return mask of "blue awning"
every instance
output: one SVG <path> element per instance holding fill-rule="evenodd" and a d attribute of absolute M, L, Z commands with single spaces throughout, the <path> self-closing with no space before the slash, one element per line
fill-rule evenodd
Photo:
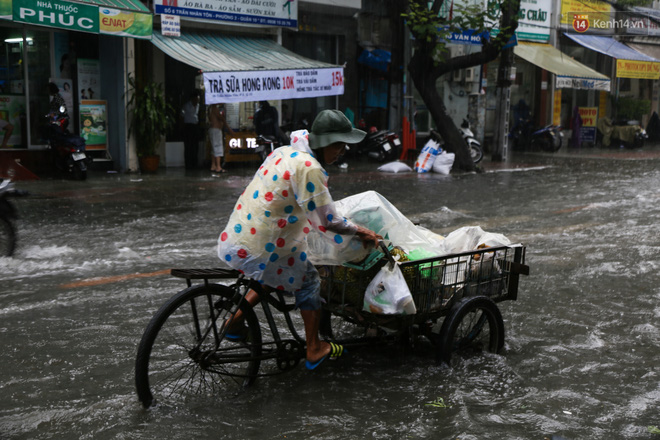
<path fill-rule="evenodd" d="M 660 60 L 654 58 L 637 51 L 610 37 L 565 33 L 567 37 L 576 42 L 582 46 L 608 56 L 616 59 L 651 62 L 660 62 Z"/>

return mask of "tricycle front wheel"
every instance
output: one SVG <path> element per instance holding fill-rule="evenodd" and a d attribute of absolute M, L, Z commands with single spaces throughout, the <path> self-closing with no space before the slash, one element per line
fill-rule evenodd
<path fill-rule="evenodd" d="M 453 356 L 459 354 L 469 354 L 486 350 L 493 353 L 498 353 L 504 345 L 504 326 L 502 316 L 496 304 L 489 298 L 482 296 L 464 298 L 453 307 L 443 323 L 440 334 L 440 342 L 437 353 L 440 361 L 449 364 Z"/>

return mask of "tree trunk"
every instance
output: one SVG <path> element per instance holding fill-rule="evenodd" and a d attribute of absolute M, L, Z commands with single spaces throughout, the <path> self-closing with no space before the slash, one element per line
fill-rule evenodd
<path fill-rule="evenodd" d="M 421 95 L 437 126 L 437 131 L 441 136 L 444 142 L 443 150 L 457 154 L 452 168 L 463 171 L 475 171 L 476 167 L 471 157 L 467 144 L 464 140 L 458 128 L 449 115 L 443 101 L 436 88 L 436 79 L 430 72 L 433 70 L 424 66 L 426 60 L 419 56 L 417 54 L 412 57 L 408 66 L 408 70 L 415 86 Z"/>

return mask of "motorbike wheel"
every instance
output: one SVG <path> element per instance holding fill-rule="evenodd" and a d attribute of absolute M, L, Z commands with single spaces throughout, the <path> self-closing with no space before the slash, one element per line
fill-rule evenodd
<path fill-rule="evenodd" d="M 78 161 L 76 162 L 75 162 L 72 169 L 72 173 L 74 180 L 78 180 L 82 181 L 86 180 L 87 176 L 87 171 L 85 166 L 80 162 L 82 161 Z"/>
<path fill-rule="evenodd" d="M 551 140 L 550 143 L 551 150 L 552 152 L 556 152 L 558 151 L 562 148 L 563 144 L 563 137 L 558 135 L 557 134 L 556 139 Z"/>
<path fill-rule="evenodd" d="M 0 256 L 12 256 L 14 252 L 16 244 L 16 235 L 14 227 L 11 221 L 3 215 L 0 219 Z"/>
<path fill-rule="evenodd" d="M 479 163 L 483 158 L 483 151 L 481 147 L 475 143 L 473 142 L 469 142 L 468 147 L 469 147 L 469 151 L 472 159 L 475 164 Z"/>
<path fill-rule="evenodd" d="M 544 137 L 536 137 L 532 139 L 531 143 L 531 147 L 532 151 L 546 151 L 550 152 L 553 151 L 552 147 L 551 142 L 550 140 Z"/>

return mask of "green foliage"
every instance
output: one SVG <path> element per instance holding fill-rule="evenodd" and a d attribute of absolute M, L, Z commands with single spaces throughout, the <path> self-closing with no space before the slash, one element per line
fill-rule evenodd
<path fill-rule="evenodd" d="M 649 114 L 651 110 L 651 102 L 648 100 L 641 99 L 620 97 L 616 104 L 616 117 L 629 120 L 640 120 L 645 115 Z"/>
<path fill-rule="evenodd" d="M 648 426 L 647 428 L 649 433 L 654 434 L 660 434 L 660 429 L 658 427 L 654 426 Z"/>
<path fill-rule="evenodd" d="M 401 15 L 408 22 L 408 26 L 415 39 L 435 46 L 430 52 L 436 61 L 444 61 L 444 55 L 449 51 L 446 47 L 446 39 L 454 32 L 460 33 L 464 30 L 474 30 L 478 33 L 492 28 L 499 20 L 503 3 L 511 0 L 490 0 L 486 9 L 484 9 L 482 3 L 467 4 L 453 3 L 453 10 L 451 16 L 446 8 L 437 12 L 428 4 L 433 3 L 421 0 L 409 0 L 409 11 Z M 444 1 L 449 4 L 449 0 Z"/>
<path fill-rule="evenodd" d="M 139 157 L 155 155 L 157 147 L 163 135 L 165 135 L 168 129 L 174 125 L 174 108 L 166 101 L 162 84 L 150 81 L 143 85 L 137 84 L 135 79 L 130 74 L 128 80 L 129 88 L 129 97 L 128 104 L 130 125 L 129 126 L 129 135 L 135 133 L 137 143 L 136 148 Z"/>

